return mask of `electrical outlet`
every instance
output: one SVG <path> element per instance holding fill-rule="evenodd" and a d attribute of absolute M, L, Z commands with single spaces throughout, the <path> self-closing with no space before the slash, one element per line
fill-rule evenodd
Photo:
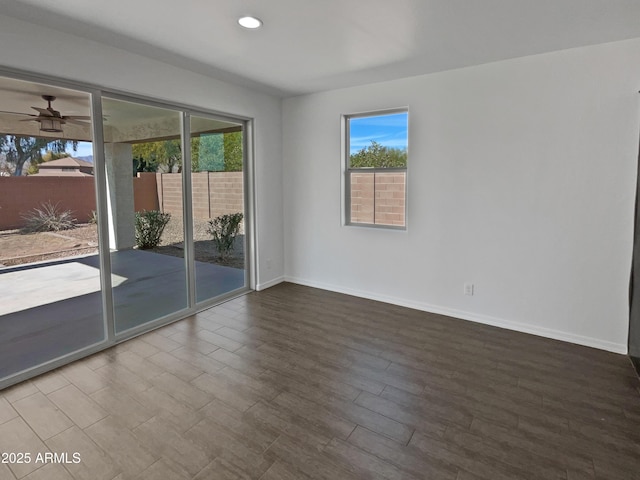
<path fill-rule="evenodd" d="M 475 295 L 474 294 L 474 284 L 470 283 L 465 283 L 464 286 L 464 295 L 471 296 Z"/>

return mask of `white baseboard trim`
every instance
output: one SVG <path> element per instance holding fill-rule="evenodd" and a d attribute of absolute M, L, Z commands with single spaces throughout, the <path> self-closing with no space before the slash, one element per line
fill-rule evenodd
<path fill-rule="evenodd" d="M 616 343 L 533 325 L 515 322 L 495 317 L 419 302 L 388 296 L 375 294 L 368 292 L 309 280 L 285 275 L 284 281 L 373 300 L 437 314 L 516 331 L 590 347 L 625 355 L 628 353 L 627 345 Z"/>
<path fill-rule="evenodd" d="M 281 276 L 263 283 L 257 284 L 256 285 L 256 291 L 260 291 L 276 285 L 285 281 L 285 276 Z"/>

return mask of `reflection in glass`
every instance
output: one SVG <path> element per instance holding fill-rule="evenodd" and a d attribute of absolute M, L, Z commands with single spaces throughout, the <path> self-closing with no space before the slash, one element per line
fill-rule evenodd
<path fill-rule="evenodd" d="M 193 225 L 197 303 L 245 287 L 245 239 L 243 155 L 243 136 L 242 125 L 203 117 L 191 116 L 191 127 L 192 189 Z"/>
<path fill-rule="evenodd" d="M 180 134 L 181 130 L 181 112 L 112 99 L 103 99 L 106 174 L 108 195 L 109 237 L 111 256 L 115 326 L 116 334 L 129 329 L 174 313 L 187 307 L 188 303 L 184 254 L 183 223 L 182 162 Z"/>

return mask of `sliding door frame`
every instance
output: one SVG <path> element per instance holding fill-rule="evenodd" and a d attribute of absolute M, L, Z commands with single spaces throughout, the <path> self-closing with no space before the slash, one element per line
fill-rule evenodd
<path fill-rule="evenodd" d="M 216 305 L 245 294 L 255 289 L 256 258 L 255 173 L 253 130 L 253 118 L 240 115 L 233 115 L 175 102 L 164 102 L 147 96 L 128 93 L 95 85 L 0 66 L 0 76 L 19 80 L 71 89 L 90 95 L 96 205 L 98 224 L 98 242 L 101 294 L 105 337 L 102 341 L 27 369 L 0 380 L 0 390 L 38 375 L 99 352 L 119 343 L 161 327 Z M 182 177 L 186 279 L 188 298 L 187 307 L 176 312 L 119 333 L 115 333 L 115 321 L 112 282 L 112 273 L 109 242 L 107 204 L 108 200 L 105 164 L 102 103 L 103 98 L 125 101 L 172 110 L 181 113 L 181 145 L 191 145 L 190 119 L 192 115 L 234 123 L 242 125 L 243 139 L 243 174 L 245 230 L 245 278 L 244 287 L 201 302 L 196 302 L 195 279 L 195 263 L 193 244 L 192 192 L 191 177 L 191 158 L 190 148 L 182 148 L 183 173 Z"/>
<path fill-rule="evenodd" d="M 245 117 L 224 114 L 181 104 L 165 102 L 139 95 L 133 95 L 103 88 L 100 92 L 100 101 L 105 98 L 175 111 L 181 114 L 182 175 L 183 207 L 183 236 L 185 248 L 185 266 L 188 301 L 187 307 L 167 315 L 115 334 L 113 345 L 158 328 L 246 293 L 255 288 L 254 276 L 250 274 L 255 264 L 255 251 L 252 247 L 245 255 L 245 278 L 244 287 L 198 303 L 196 301 L 195 258 L 193 246 L 192 185 L 191 173 L 191 150 L 184 145 L 190 145 L 191 134 L 190 127 L 190 116 L 195 116 L 239 124 L 243 129 L 243 140 L 248 147 L 252 142 L 247 139 L 246 130 L 250 129 L 253 119 Z M 243 152 L 243 167 L 245 216 L 249 218 L 248 224 L 253 226 L 245 234 L 245 243 L 253 245 L 255 217 L 253 205 L 247 201 L 249 192 L 253 196 L 254 182 L 253 169 L 254 171 L 253 151 L 247 147 Z M 115 318 L 113 308 L 113 302 L 111 302 L 111 315 L 109 322 L 113 327 Z M 109 262 L 109 279 L 102 279 L 110 282 L 111 270 Z M 105 188 L 104 193 L 106 194 L 106 175 L 104 175 Z M 99 118 L 102 127 L 102 114 Z M 108 240 L 106 250 L 109 251 Z M 106 195 L 104 202 L 106 207 Z"/>

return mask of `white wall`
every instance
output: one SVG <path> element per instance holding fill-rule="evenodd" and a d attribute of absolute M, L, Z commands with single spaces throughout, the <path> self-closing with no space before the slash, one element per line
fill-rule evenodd
<path fill-rule="evenodd" d="M 522 58 L 441 73 L 286 99 L 283 108 L 284 148 L 285 278 L 291 281 L 349 293 L 623 353 L 627 348 L 628 298 L 639 125 L 640 39 Z M 341 226 L 341 171 L 340 114 L 409 106 L 408 232 Z M 464 282 L 475 283 L 475 296 L 463 296 Z"/>
<path fill-rule="evenodd" d="M 225 113 L 254 118 L 255 133 L 256 189 L 258 248 L 258 288 L 280 280 L 283 274 L 282 162 L 282 132 L 281 99 L 219 81 L 115 48 L 0 15 L 0 65 L 87 83 L 168 101 L 181 103 Z"/>

